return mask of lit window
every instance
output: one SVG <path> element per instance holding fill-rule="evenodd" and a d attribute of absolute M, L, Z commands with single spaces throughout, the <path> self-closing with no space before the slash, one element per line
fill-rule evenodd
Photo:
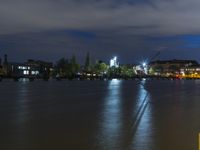
<path fill-rule="evenodd" d="M 31 71 L 31 74 L 34 75 L 38 75 L 39 73 L 39 71 Z"/>
<path fill-rule="evenodd" d="M 24 70 L 23 73 L 24 75 L 28 75 L 29 73 L 29 71 L 28 70 Z"/>
<path fill-rule="evenodd" d="M 24 68 L 25 67 L 19 66 L 18 65 L 18 69 L 23 70 Z"/>

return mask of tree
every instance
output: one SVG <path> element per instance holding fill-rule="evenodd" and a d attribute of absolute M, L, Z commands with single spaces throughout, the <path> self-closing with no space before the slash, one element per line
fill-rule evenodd
<path fill-rule="evenodd" d="M 124 77 L 129 77 L 127 78 L 132 77 L 135 75 L 134 71 L 132 67 L 129 67 L 125 65 L 126 66 L 122 66 L 120 67 L 121 69 L 121 76 Z"/>
<path fill-rule="evenodd" d="M 164 71 L 164 69 L 162 65 L 158 65 L 150 67 L 149 72 L 151 74 L 162 74 Z"/>
<path fill-rule="evenodd" d="M 62 58 L 57 61 L 57 66 L 56 64 L 57 68 L 62 69 L 65 67 L 66 63 L 66 59 L 64 57 Z"/>
<path fill-rule="evenodd" d="M 108 70 L 107 74 L 109 78 L 118 77 L 122 76 L 121 75 L 121 67 L 117 67 L 117 68 L 113 66 L 114 67 L 110 67 Z"/>
<path fill-rule="evenodd" d="M 90 55 L 88 51 L 86 56 L 84 69 L 87 71 L 90 71 L 91 70 L 90 66 L 91 68 L 90 63 Z"/>
<path fill-rule="evenodd" d="M 80 67 L 78 63 L 77 64 L 76 59 L 74 55 L 73 55 L 70 62 L 70 69 L 69 67 L 71 75 L 74 76 L 75 76 L 77 72 L 78 72 Z"/>
<path fill-rule="evenodd" d="M 94 68 L 94 72 L 96 72 L 98 74 L 104 74 L 106 71 L 107 73 L 108 67 L 105 63 L 101 62 L 103 61 L 99 61 L 95 64 Z"/>
<path fill-rule="evenodd" d="M 68 60 L 63 57 L 64 58 L 62 58 L 59 60 L 58 61 L 56 64 L 56 74 L 58 74 L 62 77 L 66 77 L 68 68 L 68 64 L 69 64 Z"/>

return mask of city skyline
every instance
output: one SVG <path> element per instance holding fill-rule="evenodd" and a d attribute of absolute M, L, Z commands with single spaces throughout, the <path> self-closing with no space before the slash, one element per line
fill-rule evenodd
<path fill-rule="evenodd" d="M 152 57 L 158 50 L 162 53 L 157 59 L 194 59 L 200 62 L 200 20 L 199 13 L 200 2 L 196 0 L 189 1 L 185 0 L 163 1 L 165 0 L 144 0 L 140 1 L 136 0 L 110 0 L 104 1 L 88 0 L 83 2 L 76 0 L 58 0 L 60 1 L 48 0 L 37 1 L 29 0 L 26 1 L 20 0 L 16 2 L 11 0 L 1 0 L 0 3 L 0 55 L 7 54 L 11 60 L 21 62 L 29 58 L 36 59 L 40 59 L 54 62 L 63 56 L 70 57 L 75 54 L 82 64 L 85 59 L 85 54 L 89 51 L 94 61 L 98 59 L 108 61 L 112 56 L 117 56 L 122 63 L 135 63 Z"/>

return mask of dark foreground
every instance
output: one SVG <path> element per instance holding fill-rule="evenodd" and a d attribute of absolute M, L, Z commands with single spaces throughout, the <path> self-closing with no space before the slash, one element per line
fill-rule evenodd
<path fill-rule="evenodd" d="M 110 81 L 64 81 L 60 82 L 54 81 L 44 82 L 46 81 L 22 82 L 4 81 L 0 83 L 0 149 L 5 150 L 105 150 L 198 150 L 198 133 L 200 130 L 200 80 L 178 80 L 126 81 L 112 80 Z"/>

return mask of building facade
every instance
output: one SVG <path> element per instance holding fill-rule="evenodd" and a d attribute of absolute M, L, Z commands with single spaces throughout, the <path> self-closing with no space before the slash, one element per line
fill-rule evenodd
<path fill-rule="evenodd" d="M 173 59 L 175 60 L 169 60 L 159 61 L 161 60 L 150 62 L 149 64 L 148 73 L 151 75 L 162 75 L 167 76 L 179 74 L 181 73 L 181 68 L 188 68 L 193 66 L 197 66 L 199 65 L 197 61 L 193 60 L 179 60 Z"/>
<path fill-rule="evenodd" d="M 29 60 L 28 61 L 24 63 L 20 63 L 8 62 L 4 67 L 6 74 L 7 77 L 20 78 L 47 78 L 49 77 L 51 72 L 53 68 L 53 63 L 41 61 Z"/>

